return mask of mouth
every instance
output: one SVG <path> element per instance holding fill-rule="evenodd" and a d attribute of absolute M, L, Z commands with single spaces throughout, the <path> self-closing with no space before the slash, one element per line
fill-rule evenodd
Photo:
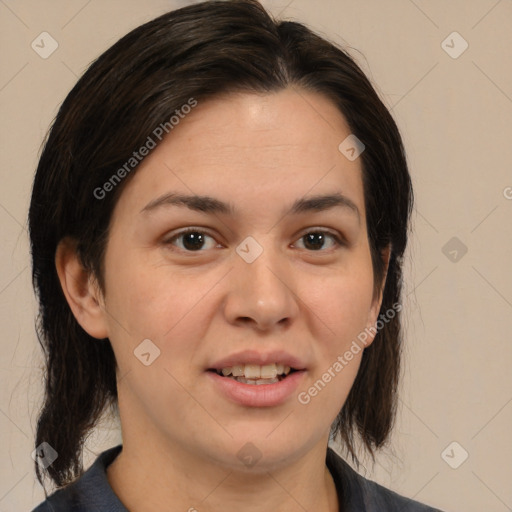
<path fill-rule="evenodd" d="M 306 361 L 284 350 L 275 350 L 264 352 L 248 349 L 227 356 L 210 364 L 205 369 L 205 373 L 210 379 L 214 390 L 221 396 L 239 405 L 246 407 L 273 407 L 282 405 L 290 401 L 296 392 L 297 388 L 303 384 L 308 372 Z"/>
<path fill-rule="evenodd" d="M 266 365 L 250 364 L 237 364 L 219 369 L 211 368 L 207 370 L 213 372 L 222 377 L 234 380 L 240 383 L 252 385 L 263 385 L 274 384 L 282 381 L 298 370 L 289 366 L 278 363 L 264 364 Z"/>
<path fill-rule="evenodd" d="M 262 365 L 251 363 L 247 364 L 234 364 L 230 366 L 223 365 L 219 368 L 209 368 L 205 373 L 210 379 L 214 390 L 230 401 L 245 407 L 273 407 L 282 405 L 290 401 L 296 393 L 299 386 L 303 385 L 308 370 L 303 370 L 279 363 L 269 363 Z"/>

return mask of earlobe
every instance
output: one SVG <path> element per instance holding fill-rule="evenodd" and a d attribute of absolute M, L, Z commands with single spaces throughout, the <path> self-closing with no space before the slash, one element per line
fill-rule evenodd
<path fill-rule="evenodd" d="M 66 237 L 58 245 L 55 257 L 55 264 L 61 287 L 71 310 L 76 320 L 89 335 L 95 338 L 102 339 L 108 337 L 108 332 L 102 297 L 99 289 L 89 272 L 85 269 L 81 263 L 76 250 L 76 242 Z"/>

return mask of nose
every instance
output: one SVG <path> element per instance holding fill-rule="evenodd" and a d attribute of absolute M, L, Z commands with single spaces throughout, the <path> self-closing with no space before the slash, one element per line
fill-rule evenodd
<path fill-rule="evenodd" d="M 294 276 L 292 270 L 282 256 L 271 250 L 265 248 L 260 256 L 250 264 L 237 255 L 235 261 L 235 268 L 230 272 L 228 293 L 224 305 L 224 313 L 226 318 L 231 324 L 241 326 L 249 326 L 259 331 L 267 331 L 276 328 L 284 328 L 290 325 L 297 316 L 299 312 L 298 298 L 294 292 Z"/>

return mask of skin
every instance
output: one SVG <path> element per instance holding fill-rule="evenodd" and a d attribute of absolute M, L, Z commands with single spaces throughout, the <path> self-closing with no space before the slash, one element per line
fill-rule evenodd
<path fill-rule="evenodd" d="M 359 333 L 376 322 L 382 295 L 374 292 L 372 267 L 367 234 L 360 158 L 350 162 L 337 147 L 351 132 L 341 113 L 329 99 L 315 93 L 289 89 L 271 94 L 235 94 L 200 103 L 142 163 L 122 193 L 113 214 L 105 259 L 105 295 L 79 264 L 71 243 L 61 242 L 55 260 L 63 290 L 77 320 L 91 336 L 110 339 L 118 364 L 118 389 L 123 451 L 108 468 L 108 480 L 126 508 L 139 512 L 158 510 L 243 510 L 247 512 L 311 510 L 338 511 L 338 497 L 325 461 L 330 426 L 344 403 L 358 371 L 362 351 L 305 406 L 297 401 L 297 393 L 309 389 L 348 348 Z M 263 352 L 281 348 L 302 359 L 308 367 L 296 392 L 284 404 L 273 407 L 246 407 L 230 401 L 213 386 L 205 371 L 214 361 L 249 347 Z M 148 202 L 169 191 L 187 194 L 204 194 L 234 204 L 236 216 L 198 212 L 174 205 L 141 214 Z M 358 206 L 359 215 L 344 207 L 292 215 L 282 215 L 296 199 L 340 191 Z M 160 356 L 147 367 L 133 355 L 134 349 L 147 337 L 160 348 Z M 263 253 L 249 265 L 234 250 L 249 235 L 263 247 Z M 314 227 L 343 237 L 347 243 L 339 246 L 328 235 L 316 251 L 304 238 Z M 168 240 L 186 227 L 199 228 L 208 235 L 199 251 L 190 250 L 190 236 Z M 236 454 L 249 441 L 261 452 L 261 460 L 247 468 Z"/>

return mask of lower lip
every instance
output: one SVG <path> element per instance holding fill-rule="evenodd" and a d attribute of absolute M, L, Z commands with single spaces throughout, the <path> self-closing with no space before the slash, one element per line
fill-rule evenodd
<path fill-rule="evenodd" d="M 230 400 L 238 404 L 251 407 L 269 407 L 281 405 L 289 399 L 297 389 L 306 371 L 301 370 L 292 373 L 282 380 L 276 383 L 259 385 L 253 384 L 246 384 L 239 382 L 235 379 L 221 376 L 211 370 L 206 372 L 212 380 L 217 388 Z"/>

